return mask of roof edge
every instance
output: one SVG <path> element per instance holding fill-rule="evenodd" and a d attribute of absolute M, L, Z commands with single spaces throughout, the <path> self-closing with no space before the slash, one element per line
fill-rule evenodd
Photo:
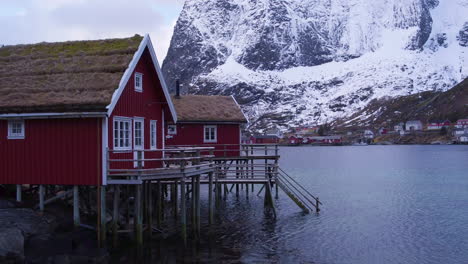
<path fill-rule="evenodd" d="M 129 65 L 125 71 L 120 81 L 118 89 L 114 93 L 111 100 L 111 103 L 105 108 L 109 109 L 107 113 L 109 117 L 112 113 L 124 90 L 126 85 L 130 78 L 132 73 L 135 69 L 137 64 L 141 58 L 145 48 L 148 48 L 152 59 L 153 64 L 160 81 L 166 100 L 168 103 L 172 118 L 175 123 L 177 122 L 177 115 L 171 98 L 160 67 L 157 58 L 155 51 L 150 38 L 149 34 L 145 34 L 145 35 L 139 46 L 137 51 L 134 55 Z"/>

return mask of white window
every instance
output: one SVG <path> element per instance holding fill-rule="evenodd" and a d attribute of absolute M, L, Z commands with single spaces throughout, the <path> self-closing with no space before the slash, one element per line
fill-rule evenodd
<path fill-rule="evenodd" d="M 217 141 L 217 126 L 204 126 L 204 143 L 216 143 Z"/>
<path fill-rule="evenodd" d="M 119 150 L 127 150 L 131 149 L 131 119 L 129 118 L 118 117 L 114 117 L 114 128 L 113 126 L 114 132 L 114 149 Z"/>
<path fill-rule="evenodd" d="M 8 139 L 24 139 L 25 137 L 25 129 L 24 120 L 11 120 L 9 121 L 8 122 Z"/>
<path fill-rule="evenodd" d="M 152 150 L 157 149 L 157 121 L 153 120 L 151 120 L 150 123 L 150 146 Z"/>
<path fill-rule="evenodd" d="M 168 134 L 171 135 L 176 135 L 177 133 L 177 126 L 175 125 L 168 125 Z"/>
<path fill-rule="evenodd" d="M 140 92 L 144 91 L 143 90 L 143 74 L 139 73 L 135 73 L 134 79 L 135 83 L 135 91 Z"/>
<path fill-rule="evenodd" d="M 136 149 L 140 150 L 144 149 L 144 119 L 142 118 L 134 118 L 134 149 Z"/>

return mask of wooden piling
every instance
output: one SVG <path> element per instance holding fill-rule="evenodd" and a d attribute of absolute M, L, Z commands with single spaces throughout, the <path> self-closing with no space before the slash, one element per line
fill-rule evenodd
<path fill-rule="evenodd" d="M 156 219 L 157 223 L 157 228 L 160 229 L 162 224 L 162 219 L 163 215 L 162 211 L 163 209 L 162 205 L 163 201 L 163 196 L 162 185 L 160 181 L 158 181 L 156 185 L 156 199 L 157 205 L 156 203 L 157 217 Z"/>
<path fill-rule="evenodd" d="M 197 236 L 199 239 L 200 235 L 201 224 L 200 217 L 201 219 L 200 202 L 200 176 L 199 174 L 196 178 L 196 217 L 196 226 Z"/>
<path fill-rule="evenodd" d="M 196 200 L 196 181 L 195 176 L 192 176 L 191 180 L 192 190 L 192 197 L 191 195 L 192 203 L 192 215 L 191 213 L 192 219 L 192 223 L 191 223 L 193 235 L 196 236 L 196 224 L 197 226 L 196 219 L 196 205 L 197 207 Z"/>
<path fill-rule="evenodd" d="M 153 199 L 152 190 L 153 190 L 152 186 L 151 181 L 148 181 L 146 190 L 147 192 L 147 217 L 148 233 L 148 237 L 151 241 L 152 238 L 153 228 Z"/>
<path fill-rule="evenodd" d="M 39 185 L 39 208 L 42 213 L 44 210 L 45 191 L 45 187 L 43 185 Z"/>
<path fill-rule="evenodd" d="M 16 187 L 16 201 L 18 202 L 22 202 L 22 186 L 19 184 L 17 184 Z"/>
<path fill-rule="evenodd" d="M 142 201 L 142 185 L 140 184 L 136 185 L 135 206 L 135 218 L 134 220 L 136 224 L 135 225 L 135 237 L 137 245 L 140 246 L 143 244 L 143 232 Z"/>
<path fill-rule="evenodd" d="M 172 194 L 172 198 L 173 210 L 174 219 L 177 220 L 178 216 L 178 182 L 176 179 L 174 182 Z"/>
<path fill-rule="evenodd" d="M 112 220 L 113 220 L 112 224 L 113 242 L 114 247 L 118 247 L 118 236 L 119 216 L 120 218 L 119 210 L 120 192 L 120 188 L 118 185 L 114 185 L 114 189 L 113 206 L 113 216 Z"/>
<path fill-rule="evenodd" d="M 208 177 L 209 177 L 208 195 L 208 198 L 209 222 L 210 225 L 213 224 L 213 196 L 213 173 L 209 173 Z"/>
<path fill-rule="evenodd" d="M 186 217 L 186 199 L 185 195 L 186 189 L 185 178 L 182 178 L 181 183 L 181 195 L 180 199 L 181 207 L 180 218 L 181 216 L 181 235 L 185 246 L 187 243 L 187 236 Z"/>
<path fill-rule="evenodd" d="M 101 233 L 101 237 L 102 245 L 105 245 L 106 238 L 107 232 L 106 225 L 107 221 L 106 214 L 106 186 L 101 186 L 100 191 L 101 195 L 100 193 L 101 214 L 100 223 L 101 227 L 100 229 Z"/>
<path fill-rule="evenodd" d="M 77 227 L 81 224 L 80 219 L 80 214 L 79 195 L 79 187 L 75 185 L 74 187 L 73 185 L 73 215 L 74 223 L 75 227 Z"/>

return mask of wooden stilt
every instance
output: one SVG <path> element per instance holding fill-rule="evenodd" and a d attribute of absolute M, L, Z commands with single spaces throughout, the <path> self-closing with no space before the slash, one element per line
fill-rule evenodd
<path fill-rule="evenodd" d="M 192 176 L 191 180 L 192 190 L 192 197 L 191 195 L 192 201 L 192 223 L 192 231 L 195 238 L 196 235 L 196 224 L 197 226 L 196 219 L 196 205 L 197 207 L 196 200 L 196 181 L 195 176 Z"/>
<path fill-rule="evenodd" d="M 148 236 L 150 240 L 152 239 L 153 227 L 153 199 L 152 190 L 153 190 L 152 186 L 151 181 L 148 181 L 147 186 L 147 211 L 148 209 L 147 218 L 148 232 Z"/>
<path fill-rule="evenodd" d="M 196 178 L 196 217 L 196 224 L 197 236 L 199 239 L 200 235 L 201 224 L 200 221 L 201 216 L 200 205 L 200 176 L 199 174 Z"/>
<path fill-rule="evenodd" d="M 79 195 L 79 187 L 77 186 L 73 186 L 73 215 L 74 223 L 75 227 L 78 227 L 80 224 L 80 214 Z"/>
<path fill-rule="evenodd" d="M 178 216 L 178 181 L 176 180 L 175 179 L 174 184 L 172 196 L 173 210 L 174 219 L 177 220 Z"/>
<path fill-rule="evenodd" d="M 269 182 L 265 184 L 265 199 L 264 201 L 265 209 L 269 210 L 271 209 L 275 219 L 276 217 L 276 211 L 272 194 L 271 185 Z"/>
<path fill-rule="evenodd" d="M 209 181 L 208 194 L 208 198 L 209 222 L 210 225 L 213 224 L 213 187 L 213 173 L 209 173 Z"/>
<path fill-rule="evenodd" d="M 106 188 L 105 186 L 101 186 L 100 189 L 100 199 L 101 209 L 100 226 L 101 236 L 102 246 L 106 245 L 105 244 L 107 232 L 106 227 L 107 220 L 106 215 Z"/>
<path fill-rule="evenodd" d="M 119 216 L 120 218 L 119 210 L 120 192 L 120 188 L 118 185 L 114 185 L 114 189 L 113 206 L 113 216 L 112 220 L 113 220 L 112 226 L 113 232 L 113 241 L 114 247 L 117 247 L 118 245 L 118 236 Z"/>
<path fill-rule="evenodd" d="M 45 191 L 45 187 L 43 185 L 39 185 L 39 208 L 42 213 L 44 211 L 44 207 Z"/>
<path fill-rule="evenodd" d="M 16 187 L 16 201 L 18 202 L 22 202 L 22 186 L 19 184 L 17 184 Z"/>
<path fill-rule="evenodd" d="M 181 235 L 185 246 L 187 243 L 187 238 L 186 219 L 186 199 L 185 195 L 186 189 L 185 178 L 182 178 L 181 183 L 181 195 L 180 199 L 181 205 L 181 213 L 180 211 L 181 217 Z"/>
<path fill-rule="evenodd" d="M 162 221 L 162 201 L 163 199 L 162 186 L 160 181 L 158 181 L 156 185 L 156 214 L 157 212 L 156 219 L 156 224 L 158 229 L 162 228 L 161 227 Z"/>
<path fill-rule="evenodd" d="M 135 231 L 135 236 L 137 244 L 140 246 L 143 244 L 143 231 L 142 202 L 142 185 L 140 184 L 141 185 L 136 185 L 135 208 L 135 220 L 134 220 L 136 224 Z"/>
<path fill-rule="evenodd" d="M 102 210 L 101 205 L 102 207 L 101 198 L 101 186 L 98 185 L 96 188 L 96 194 L 97 212 L 97 219 L 96 230 L 98 243 L 98 247 L 101 248 L 103 245 L 101 229 L 101 222 L 102 214 L 101 216 Z"/>

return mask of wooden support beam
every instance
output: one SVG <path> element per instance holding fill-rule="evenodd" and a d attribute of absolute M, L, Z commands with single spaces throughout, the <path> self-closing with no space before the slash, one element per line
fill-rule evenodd
<path fill-rule="evenodd" d="M 209 173 L 208 177 L 209 177 L 208 195 L 208 198 L 209 222 L 210 225 L 213 224 L 213 173 Z"/>
<path fill-rule="evenodd" d="M 160 181 L 159 180 L 156 184 L 156 224 L 158 229 L 160 229 L 162 224 L 162 201 L 163 199 L 162 186 Z"/>
<path fill-rule="evenodd" d="M 186 199 L 185 195 L 186 189 L 185 182 L 185 178 L 182 178 L 181 183 L 181 195 L 180 199 L 181 205 L 181 235 L 185 246 L 187 243 L 187 236 L 186 217 Z"/>
<path fill-rule="evenodd" d="M 22 186 L 19 184 L 17 184 L 16 187 L 16 201 L 18 202 L 22 202 Z"/>
<path fill-rule="evenodd" d="M 196 224 L 197 238 L 201 237 L 200 236 L 201 223 L 200 218 L 201 218 L 200 203 L 200 175 L 196 176 L 196 197 L 195 195 L 196 201 Z"/>
<path fill-rule="evenodd" d="M 45 189 L 44 185 L 39 185 L 39 209 L 42 213 L 44 211 L 44 207 L 45 193 Z"/>
<path fill-rule="evenodd" d="M 107 232 L 106 227 L 107 222 L 106 211 L 106 186 L 101 186 L 100 189 L 100 206 L 101 208 L 100 213 L 101 211 L 100 224 L 101 240 L 102 244 L 100 245 L 104 246 L 105 244 Z"/>
<path fill-rule="evenodd" d="M 151 241 L 152 238 L 153 226 L 153 197 L 152 193 L 153 189 L 152 186 L 151 181 L 148 181 L 146 190 L 147 192 L 147 217 L 148 233 L 148 237 Z"/>
<path fill-rule="evenodd" d="M 192 212 L 191 216 L 192 220 L 191 224 L 192 226 L 192 231 L 195 238 L 196 236 L 196 205 L 196 180 L 195 178 L 197 177 L 193 177 L 191 178 L 192 192 L 192 197 L 191 195 L 192 201 Z"/>
<path fill-rule="evenodd" d="M 136 224 L 135 229 L 135 238 L 138 246 L 142 246 L 143 242 L 143 232 L 142 201 L 142 185 L 136 185 L 135 207 L 135 220 L 134 220 Z"/>
<path fill-rule="evenodd" d="M 120 186 L 118 185 L 114 185 L 114 189 L 113 206 L 113 216 L 112 220 L 113 220 L 112 224 L 113 234 L 113 243 L 114 247 L 118 247 L 118 234 L 119 218 L 120 216 L 119 211 L 120 191 Z"/>
<path fill-rule="evenodd" d="M 74 223 L 75 227 L 79 227 L 81 223 L 80 220 L 80 212 L 79 193 L 79 186 L 75 186 L 77 185 L 73 186 L 73 215 Z"/>
<path fill-rule="evenodd" d="M 174 219 L 177 220 L 178 218 L 178 181 L 177 178 L 174 182 L 172 202 L 173 202 L 173 211 Z"/>

